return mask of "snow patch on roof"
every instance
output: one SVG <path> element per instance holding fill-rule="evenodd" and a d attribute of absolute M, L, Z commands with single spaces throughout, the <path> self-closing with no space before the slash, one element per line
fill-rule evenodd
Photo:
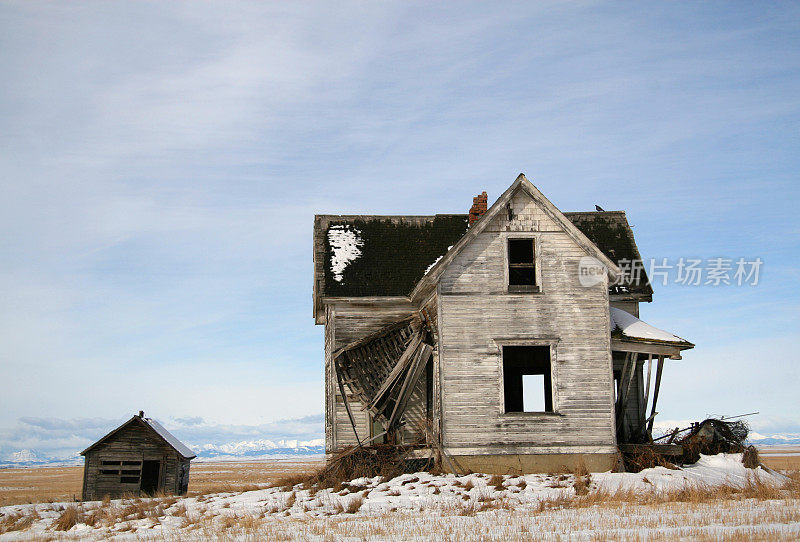
<path fill-rule="evenodd" d="M 675 335 L 650 325 L 627 312 L 614 307 L 610 307 L 610 313 L 611 331 L 620 330 L 624 338 L 675 343 L 690 344 L 689 342 Z"/>
<path fill-rule="evenodd" d="M 343 273 L 348 264 L 360 257 L 362 253 L 361 249 L 363 242 L 360 236 L 361 232 L 356 228 L 349 225 L 332 225 L 329 229 L 327 233 L 328 240 L 332 249 L 332 255 L 330 261 L 330 265 L 334 278 L 338 282 L 342 282 L 343 277 Z"/>
<path fill-rule="evenodd" d="M 441 256 L 437 257 L 435 261 L 428 266 L 424 272 L 424 275 L 427 275 L 436 264 L 442 259 L 444 255 L 439 255 Z M 449 247 L 448 245 L 447 251 L 451 250 L 453 246 L 454 245 L 450 245 Z"/>
<path fill-rule="evenodd" d="M 193 458 L 197 455 L 162 426 L 158 422 L 151 418 L 141 418 L 146 423 L 163 438 L 171 446 L 181 455 L 185 458 L 189 459 Z"/>

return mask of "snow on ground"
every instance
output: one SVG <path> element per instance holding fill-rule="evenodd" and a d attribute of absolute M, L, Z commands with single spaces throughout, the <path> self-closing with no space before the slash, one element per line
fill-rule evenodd
<path fill-rule="evenodd" d="M 1 534 L 0 539 L 25 539 L 53 534 L 66 535 L 70 538 L 180 538 L 188 534 L 199 537 L 210 534 L 208 530 L 200 532 L 198 525 L 206 519 L 205 528 L 229 528 L 247 521 L 279 522 L 289 539 L 318 538 L 311 526 L 316 519 L 324 524 L 360 518 L 368 522 L 380 521 L 387 524 L 384 530 L 366 532 L 369 538 L 393 538 L 392 529 L 400 528 L 387 515 L 410 523 L 404 533 L 412 537 L 416 524 L 422 537 L 426 531 L 419 522 L 431 521 L 430 528 L 447 529 L 452 523 L 442 523 L 441 518 L 451 516 L 453 522 L 472 516 L 503 523 L 508 529 L 516 529 L 514 523 L 542 510 L 541 503 L 575 496 L 575 476 L 538 474 L 496 477 L 483 474 L 441 475 L 419 472 L 385 480 L 380 477 L 355 479 L 341 488 L 317 490 L 296 486 L 292 489 L 272 488 L 240 493 L 224 493 L 159 501 L 154 499 L 83 503 L 81 507 L 82 519 L 66 533 L 54 533 L 53 526 L 70 503 L 7 506 L 0 509 L 0 521 L 10 516 L 35 517 L 28 529 Z M 740 454 L 702 456 L 699 462 L 676 471 L 659 467 L 636 473 L 592 473 L 589 491 L 628 489 L 638 492 L 657 490 L 677 490 L 691 486 L 709 488 L 723 486 L 744 487 L 756 480 L 768 486 L 780 487 L 788 480 L 784 475 L 761 468 L 750 470 L 742 466 Z M 755 501 L 741 504 L 752 513 L 735 512 L 762 523 L 758 518 L 773 518 L 780 531 L 800 536 L 800 515 L 796 505 L 787 511 L 781 508 L 783 501 Z M 99 520 L 93 528 L 84 523 L 96 511 L 99 518 L 103 509 L 115 519 L 106 526 Z M 604 507 L 582 510 L 571 510 L 572 514 L 600 514 Z M 652 509 L 643 524 L 654 521 Z M 576 515 L 571 519 L 582 525 L 582 516 Z M 707 512 L 695 512 L 706 518 L 713 517 Z M 367 527 L 353 524 L 356 532 Z M 611 524 L 619 524 L 618 519 L 610 518 Z M 561 511 L 555 510 L 548 513 L 557 515 Z"/>

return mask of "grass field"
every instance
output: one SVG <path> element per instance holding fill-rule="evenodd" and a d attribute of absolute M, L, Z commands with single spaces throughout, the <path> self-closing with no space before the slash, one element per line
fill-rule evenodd
<path fill-rule="evenodd" d="M 800 446 L 795 447 L 785 446 L 765 446 L 758 449 L 762 463 L 771 468 L 782 470 L 800 470 Z"/>
<path fill-rule="evenodd" d="M 252 462 L 192 462 L 190 473 L 189 495 L 252 490 L 267 487 L 275 480 L 290 475 L 308 472 L 322 465 L 322 460 L 276 460 Z M 81 498 L 83 467 L 53 467 L 10 469 L 0 469 L 0 506 L 29 503 L 74 501 Z"/>
<path fill-rule="evenodd" d="M 267 487 L 275 480 L 289 475 L 307 472 L 321 465 L 321 460 L 277 460 L 271 461 L 245 462 L 196 462 L 191 465 L 189 495 L 249 490 Z M 0 506 L 42 502 L 62 502 L 80 499 L 82 487 L 82 467 L 48 467 L 44 468 L 0 469 Z M 789 447 L 775 446 L 761 448 L 761 460 L 767 467 L 783 470 L 800 470 L 800 447 Z"/>
<path fill-rule="evenodd" d="M 245 462 L 196 462 L 191 465 L 189 495 L 248 490 L 267 487 L 275 480 L 293 474 L 307 472 L 321 465 L 321 460 L 277 460 L 271 461 Z M 42 502 L 62 502 L 80 499 L 82 486 L 82 466 L 12 469 L 0 469 L 0 506 Z M 800 470 L 800 447 L 762 447 L 761 452 L 762 462 L 769 467 L 782 470 Z"/>
<path fill-rule="evenodd" d="M 651 469 L 639 474 L 601 474 L 585 475 L 567 474 L 512 476 L 469 475 L 461 477 L 415 474 L 391 479 L 363 479 L 325 489 L 304 484 L 264 489 L 278 481 L 314 470 L 322 461 L 219 462 L 193 464 L 188 496 L 68 504 L 80 491 L 81 467 L 0 470 L 0 505 L 10 505 L 0 511 L 0 540 L 98 540 L 111 538 L 125 540 L 311 540 L 370 539 L 523 540 L 700 540 L 727 541 L 800 539 L 800 454 L 790 448 L 765 449 L 761 459 L 772 468 L 794 468 L 790 479 L 758 469 L 763 476 L 788 480 L 775 485 L 761 482 L 736 459 L 740 476 L 714 482 L 712 478 L 691 487 L 674 481 L 683 471 Z M 610 483 L 639 480 L 638 488 Z M 714 464 L 705 474 L 714 474 Z"/>

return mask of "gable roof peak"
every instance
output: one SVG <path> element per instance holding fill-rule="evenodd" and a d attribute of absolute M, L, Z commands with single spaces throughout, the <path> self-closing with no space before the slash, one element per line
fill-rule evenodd
<path fill-rule="evenodd" d="M 480 218 L 476 221 L 453 247 L 427 271 L 426 275 L 417 283 L 410 296 L 413 299 L 428 289 L 429 286 L 436 283 L 444 270 L 463 249 L 469 243 L 483 231 L 495 216 L 506 206 L 517 191 L 524 190 L 554 220 L 559 223 L 566 233 L 570 235 L 580 247 L 604 265 L 611 277 L 616 277 L 620 271 L 617 265 L 603 253 L 601 249 L 583 233 L 527 179 L 524 173 L 520 173 L 515 180 Z"/>

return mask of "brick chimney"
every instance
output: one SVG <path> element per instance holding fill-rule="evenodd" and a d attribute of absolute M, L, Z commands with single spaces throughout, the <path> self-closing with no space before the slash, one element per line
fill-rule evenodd
<path fill-rule="evenodd" d="M 469 212 L 469 226 L 472 226 L 487 210 L 487 206 L 488 200 L 487 193 L 484 191 L 479 195 L 473 198 L 473 204 Z"/>

